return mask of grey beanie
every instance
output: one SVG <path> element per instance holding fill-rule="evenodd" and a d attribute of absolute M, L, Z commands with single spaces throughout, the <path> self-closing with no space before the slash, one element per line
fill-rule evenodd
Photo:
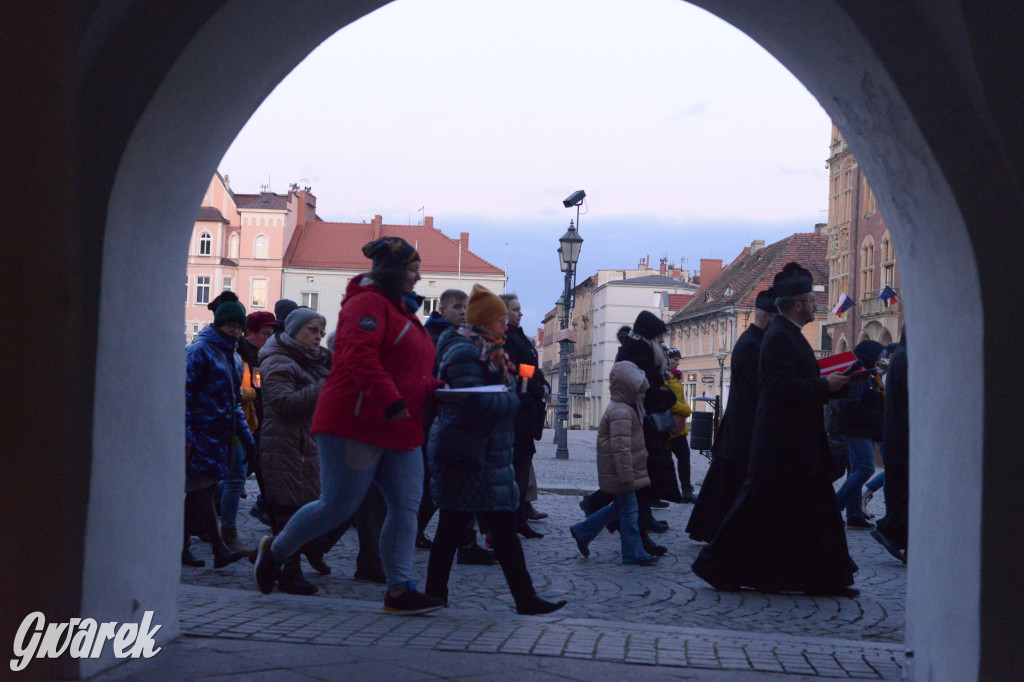
<path fill-rule="evenodd" d="M 290 312 L 284 322 L 284 331 L 290 336 L 295 337 L 301 327 L 305 325 L 310 319 L 318 319 L 326 325 L 326 321 L 324 317 L 309 307 L 301 306 Z"/>

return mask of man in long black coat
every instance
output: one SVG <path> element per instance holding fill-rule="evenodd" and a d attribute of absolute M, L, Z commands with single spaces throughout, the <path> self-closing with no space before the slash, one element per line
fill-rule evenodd
<path fill-rule="evenodd" d="M 758 398 L 759 361 L 761 344 L 767 328 L 777 312 L 774 290 L 770 288 L 757 294 L 755 305 L 756 313 L 754 321 L 741 335 L 733 348 L 731 362 L 731 385 L 728 403 L 712 448 L 712 461 L 686 529 L 692 540 L 710 543 L 738 495 L 746 476 Z"/>
<path fill-rule="evenodd" d="M 899 345 L 890 362 L 886 380 L 886 397 L 883 432 L 884 441 L 885 479 L 884 488 L 886 515 L 877 524 L 877 528 L 870 534 L 892 555 L 906 563 L 908 528 L 909 471 L 909 437 L 906 336 L 904 331 Z"/>
<path fill-rule="evenodd" d="M 769 326 L 762 341 L 759 369 L 759 392 L 748 471 L 740 494 L 711 544 L 704 548 L 692 566 L 695 573 L 718 590 L 735 590 L 746 586 L 765 592 L 792 591 L 816 595 L 855 596 L 859 591 L 850 588 L 857 568 L 849 555 L 844 526 L 832 484 L 834 473 L 824 425 L 823 406 L 833 395 L 842 391 L 851 379 L 841 375 L 821 377 L 814 353 L 800 329 L 814 319 L 815 302 L 810 272 L 791 262 L 774 279 L 779 314 Z"/>

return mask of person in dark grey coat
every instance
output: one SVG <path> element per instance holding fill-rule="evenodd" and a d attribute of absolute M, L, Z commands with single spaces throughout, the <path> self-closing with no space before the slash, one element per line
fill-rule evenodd
<path fill-rule="evenodd" d="M 755 305 L 757 312 L 755 320 L 742 334 L 733 348 L 731 362 L 731 387 L 727 406 L 712 447 L 712 461 L 686 529 L 691 539 L 701 542 L 711 542 L 737 496 L 746 476 L 758 399 L 759 357 L 765 331 L 778 311 L 774 301 L 774 290 L 770 288 L 757 295 Z"/>
<path fill-rule="evenodd" d="M 886 382 L 886 400 L 884 412 L 883 438 L 886 475 L 884 486 L 886 513 L 871 534 L 885 549 L 905 563 L 907 559 L 908 537 L 909 465 L 909 430 L 906 332 L 904 331 L 898 348 L 890 361 Z"/>
<path fill-rule="evenodd" d="M 497 557 L 516 603 L 517 612 L 529 615 L 550 613 L 564 606 L 566 602 L 549 602 L 536 595 L 517 533 L 519 494 L 513 470 L 514 419 L 520 403 L 518 395 L 508 390 L 512 384 L 508 359 L 503 347 L 507 326 L 506 307 L 499 297 L 476 284 L 469 298 L 466 326 L 446 330 L 437 342 L 439 378 L 453 389 L 477 388 L 494 385 L 506 389 L 484 393 L 472 393 L 450 403 L 442 403 L 430 433 L 428 447 L 431 493 L 439 514 L 438 526 L 430 553 L 425 594 L 447 602 L 449 573 L 466 523 L 472 514 L 482 515 L 491 534 Z"/>
<path fill-rule="evenodd" d="M 797 263 L 788 263 L 773 282 L 780 314 L 769 325 L 761 345 L 758 400 L 747 476 L 738 497 L 710 545 L 704 548 L 692 566 L 694 573 L 717 589 L 733 591 L 746 586 L 765 592 L 790 591 L 819 595 L 854 597 L 859 593 L 851 587 L 857 567 L 849 555 L 844 527 L 832 485 L 833 465 L 825 431 L 823 408 L 831 396 L 844 390 L 852 379 L 842 375 L 821 376 L 815 355 L 800 328 L 814 320 L 815 298 L 811 274 Z"/>

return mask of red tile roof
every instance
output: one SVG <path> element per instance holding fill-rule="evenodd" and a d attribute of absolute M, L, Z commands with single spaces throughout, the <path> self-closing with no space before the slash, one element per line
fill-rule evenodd
<path fill-rule="evenodd" d="M 670 294 L 668 296 L 668 310 L 680 310 L 692 300 L 695 294 Z"/>
<path fill-rule="evenodd" d="M 372 239 L 374 225 L 370 223 L 307 222 L 292 252 L 286 259 L 286 266 L 299 267 L 366 270 L 370 268 L 370 260 L 362 255 L 361 247 Z M 488 274 L 503 274 L 504 271 L 468 250 L 460 249 L 460 240 L 448 237 L 436 228 L 422 225 L 381 225 L 383 236 L 399 236 L 416 247 L 421 257 L 421 270 L 425 272 L 459 272 L 461 250 L 461 271 L 465 273 Z"/>
<path fill-rule="evenodd" d="M 677 322 L 732 306 L 753 307 L 758 293 L 770 287 L 776 274 L 787 262 L 796 261 L 811 272 L 814 285 L 826 285 L 826 292 L 816 292 L 816 302 L 820 309 L 828 304 L 827 286 L 828 282 L 827 237 L 823 234 L 809 233 L 798 233 L 762 248 L 751 255 L 749 246 L 713 280 L 696 292 L 691 302 L 672 317 L 671 322 Z"/>

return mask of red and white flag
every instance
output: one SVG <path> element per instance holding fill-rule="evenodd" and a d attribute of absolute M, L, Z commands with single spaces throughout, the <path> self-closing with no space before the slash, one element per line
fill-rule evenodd
<path fill-rule="evenodd" d="M 851 367 L 858 359 L 852 350 L 844 353 L 823 358 L 818 360 L 821 376 L 825 376 L 836 373 L 840 373 Z"/>

